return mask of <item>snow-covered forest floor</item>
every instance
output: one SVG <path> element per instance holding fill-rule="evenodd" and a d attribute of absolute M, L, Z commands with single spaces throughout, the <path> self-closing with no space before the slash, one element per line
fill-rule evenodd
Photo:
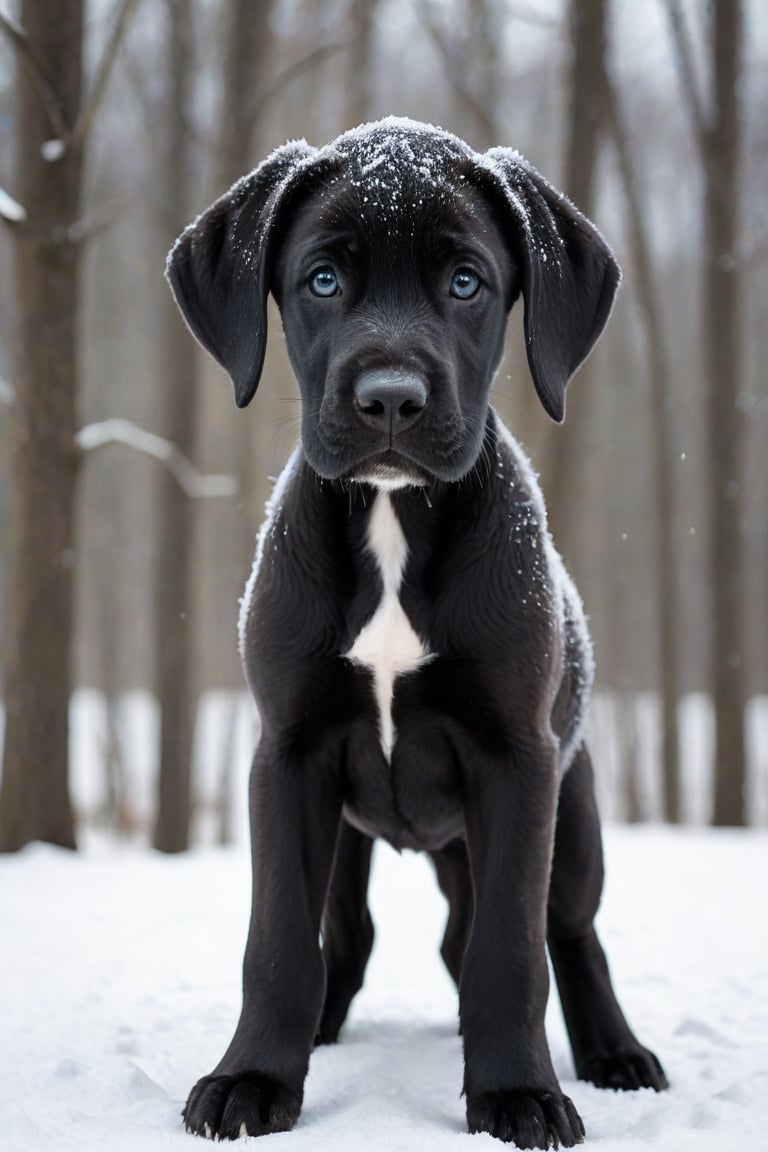
<path fill-rule="evenodd" d="M 0 860 L 0 1146 L 4 1152 L 190 1149 L 203 1146 L 182 1131 L 179 1114 L 189 1086 L 218 1060 L 235 1024 L 249 897 L 249 867 L 246 849 L 203 849 L 169 860 L 143 850 L 93 842 L 79 856 L 40 846 Z M 768 931 L 765 896 L 768 844 L 764 831 L 734 832 L 610 826 L 606 832 L 608 881 L 600 925 L 624 1006 L 637 1031 L 664 1061 L 672 1086 L 667 1094 L 605 1092 L 575 1081 L 556 996 L 550 1001 L 549 1032 L 556 1069 L 586 1123 L 588 1147 L 624 1152 L 649 1146 L 658 1152 L 764 1150 L 768 1128 Z M 426 859 L 379 846 L 371 889 L 378 943 L 340 1046 L 314 1053 L 302 1118 L 293 1133 L 266 1138 L 268 1147 L 332 1149 L 336 1152 L 430 1151 L 497 1147 L 488 1136 L 467 1137 L 461 1097 L 461 1052 L 456 1030 L 456 995 L 437 955 L 445 911 Z"/>

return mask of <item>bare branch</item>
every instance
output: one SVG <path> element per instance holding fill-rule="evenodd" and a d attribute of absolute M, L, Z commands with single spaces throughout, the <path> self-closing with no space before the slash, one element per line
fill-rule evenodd
<path fill-rule="evenodd" d="M 89 98 L 82 107 L 72 135 L 72 142 L 76 145 L 81 145 L 87 137 L 103 100 L 119 49 L 129 23 L 141 0 L 122 0 L 110 37 L 105 47 L 96 72 Z"/>
<path fill-rule="evenodd" d="M 157 98 L 150 85 L 146 67 L 145 53 L 142 47 L 134 41 L 126 43 L 122 58 L 122 66 L 131 94 L 132 102 L 138 106 L 140 118 L 149 135 L 152 125 L 156 123 L 157 113 Z M 151 147 L 150 139 L 146 147 Z"/>
<path fill-rule="evenodd" d="M 21 25 L 10 16 L 0 11 L 0 29 L 11 39 L 12 44 L 19 40 L 26 40 L 26 34 Z"/>
<path fill-rule="evenodd" d="M 26 67 L 56 136 L 66 144 L 70 139 L 70 127 L 62 115 L 56 95 L 30 44 L 26 31 L 4 13 L 0 12 L 0 30 L 10 42 L 20 62 Z"/>
<path fill-rule="evenodd" d="M 90 214 L 81 218 L 59 232 L 53 236 L 54 242 L 67 243 L 74 245 L 81 244 L 99 235 L 113 227 L 120 213 L 116 211 L 111 214 L 103 207 Z"/>
<path fill-rule="evenodd" d="M 84 453 L 112 444 L 120 444 L 160 461 L 167 466 L 187 496 L 191 498 L 213 498 L 234 496 L 238 489 L 234 477 L 223 475 L 202 475 L 175 444 L 142 429 L 129 421 L 121 419 L 111 419 L 87 425 L 80 429 L 75 437 L 77 446 Z"/>
<path fill-rule="evenodd" d="M 0 187 L 0 218 L 8 225 L 16 225 L 24 222 L 27 216 L 25 208 Z"/>
<path fill-rule="evenodd" d="M 348 49 L 357 41 L 358 35 L 344 40 L 330 42 L 320 45 L 296 61 L 289 65 L 279 73 L 260 91 L 255 107 L 255 115 L 258 116 L 264 106 L 269 103 L 278 92 L 299 78 L 305 73 L 317 67 L 335 55 Z"/>
<path fill-rule="evenodd" d="M 708 165 L 711 129 L 710 119 L 697 80 L 692 48 L 686 25 L 680 0 L 665 0 L 682 85 L 689 109 L 697 142 L 705 169 Z"/>
<path fill-rule="evenodd" d="M 478 128 L 485 138 L 492 141 L 496 138 L 496 125 L 493 117 L 467 84 L 464 73 L 458 62 L 451 43 L 435 16 L 429 0 L 418 0 L 416 7 L 422 22 L 435 46 L 444 60 L 449 78 L 457 94 L 476 120 Z"/>

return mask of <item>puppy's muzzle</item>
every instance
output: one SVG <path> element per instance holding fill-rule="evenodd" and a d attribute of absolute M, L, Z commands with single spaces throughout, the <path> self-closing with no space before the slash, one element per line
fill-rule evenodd
<path fill-rule="evenodd" d="M 366 424 L 387 436 L 390 444 L 397 435 L 413 425 L 420 417 L 426 405 L 428 396 L 427 386 L 421 377 L 409 371 L 385 368 L 368 370 L 361 373 L 354 385 L 354 398 L 359 415 Z"/>

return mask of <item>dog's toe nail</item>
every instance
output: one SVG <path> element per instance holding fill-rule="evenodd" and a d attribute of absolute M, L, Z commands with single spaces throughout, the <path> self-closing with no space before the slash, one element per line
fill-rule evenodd
<path fill-rule="evenodd" d="M 213 1139 L 213 1132 L 209 1122 L 205 1121 L 204 1124 L 204 1134 L 207 1139 Z"/>
<path fill-rule="evenodd" d="M 239 1137 L 246 1137 L 249 1135 L 246 1123 L 242 1122 L 240 1126 L 239 1133 Z"/>

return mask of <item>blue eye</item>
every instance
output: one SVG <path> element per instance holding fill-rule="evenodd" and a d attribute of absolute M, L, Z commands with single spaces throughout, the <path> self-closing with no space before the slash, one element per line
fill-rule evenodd
<path fill-rule="evenodd" d="M 340 290 L 338 278 L 332 268 L 326 266 L 318 269 L 313 273 L 309 281 L 310 290 L 314 295 L 327 298 L 336 295 Z"/>
<path fill-rule="evenodd" d="M 453 274 L 450 284 L 450 294 L 456 298 L 462 300 L 467 300 L 474 296 L 478 290 L 480 285 L 479 277 L 469 269 L 464 268 L 460 268 Z"/>

